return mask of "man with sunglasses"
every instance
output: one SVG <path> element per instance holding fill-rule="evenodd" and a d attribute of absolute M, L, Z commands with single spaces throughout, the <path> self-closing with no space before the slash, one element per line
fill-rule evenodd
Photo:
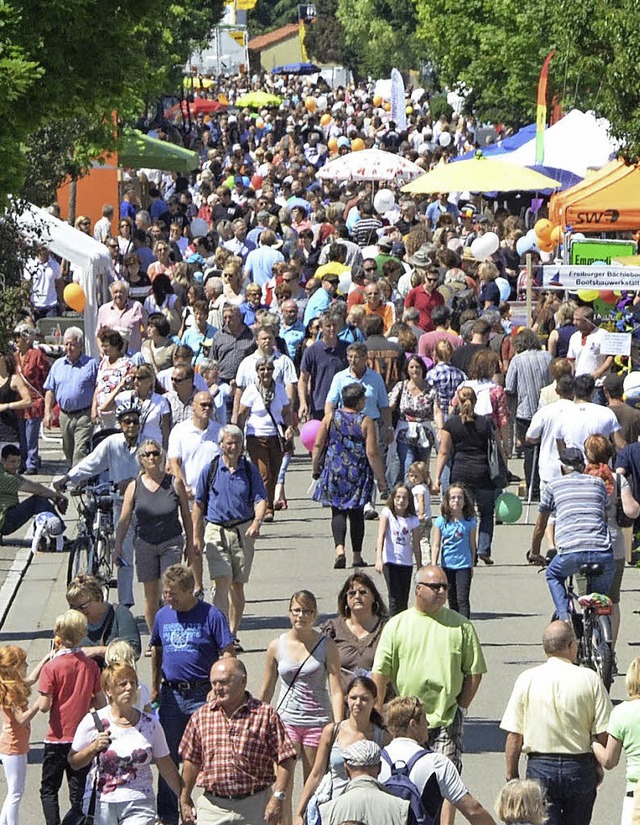
<path fill-rule="evenodd" d="M 436 306 L 441 306 L 445 303 L 442 294 L 438 291 L 439 275 L 438 269 L 434 266 L 424 248 L 420 248 L 408 261 L 410 265 L 414 266 L 423 280 L 420 285 L 410 290 L 405 299 L 404 304 L 405 308 L 415 306 L 420 312 L 419 326 L 426 332 L 432 331 L 435 327 L 430 314 Z"/>
<path fill-rule="evenodd" d="M 424 704 L 429 728 L 428 747 L 450 758 L 459 772 L 462 767 L 463 721 L 487 668 L 475 629 L 469 620 L 445 606 L 449 585 L 442 569 L 434 565 L 420 567 L 416 575 L 415 606 L 391 618 L 382 631 L 371 674 L 377 688 L 380 712 L 388 684 L 392 683 L 398 696 L 417 696 Z M 449 802 L 444 802 L 441 824 L 451 825 L 456 812 Z M 425 679 L 425 669 L 428 669 L 429 677 Z"/>
<path fill-rule="evenodd" d="M 114 524 L 119 523 L 122 506 L 123 494 L 130 481 L 137 477 L 140 469 L 137 457 L 140 429 L 140 405 L 135 401 L 120 406 L 116 413 L 121 432 L 105 437 L 91 452 L 64 475 L 54 480 L 53 484 L 54 490 L 61 491 L 68 482 L 77 484 L 104 473 L 108 475 L 107 480 L 118 487 L 119 492 L 114 495 Z M 123 543 L 122 559 L 124 563 L 118 569 L 118 603 L 130 607 L 134 604 L 133 585 L 133 532 L 130 528 Z"/>

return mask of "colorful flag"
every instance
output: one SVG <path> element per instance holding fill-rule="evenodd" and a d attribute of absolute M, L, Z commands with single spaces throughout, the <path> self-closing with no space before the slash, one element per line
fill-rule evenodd
<path fill-rule="evenodd" d="M 544 159 L 544 133 L 546 126 L 546 117 L 547 109 L 546 100 L 547 84 L 549 67 L 551 60 L 555 54 L 555 50 L 552 50 L 545 59 L 540 73 L 538 85 L 537 100 L 536 135 L 536 165 L 543 165 Z"/>

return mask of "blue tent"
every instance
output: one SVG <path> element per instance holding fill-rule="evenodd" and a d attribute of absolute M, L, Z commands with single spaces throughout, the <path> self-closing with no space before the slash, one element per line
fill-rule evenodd
<path fill-rule="evenodd" d="M 321 70 L 311 62 L 301 63 L 299 62 L 276 67 L 272 70 L 272 74 L 283 74 L 306 75 L 317 73 Z"/>

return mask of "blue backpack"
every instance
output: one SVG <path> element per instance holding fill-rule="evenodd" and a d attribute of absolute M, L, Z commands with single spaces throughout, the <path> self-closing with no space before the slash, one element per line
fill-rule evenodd
<path fill-rule="evenodd" d="M 407 763 L 401 760 L 393 762 L 385 750 L 381 750 L 381 756 L 390 767 L 391 775 L 382 785 L 388 792 L 410 803 L 408 825 L 428 825 L 432 821 L 425 811 L 419 790 L 410 778 L 410 773 L 417 761 L 429 751 L 426 749 L 422 749 L 412 756 Z"/>

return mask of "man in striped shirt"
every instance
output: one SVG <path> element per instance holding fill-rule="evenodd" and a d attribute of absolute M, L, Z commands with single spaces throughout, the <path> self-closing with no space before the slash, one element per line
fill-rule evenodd
<path fill-rule="evenodd" d="M 558 552 L 546 569 L 546 577 L 559 620 L 569 619 L 567 591 L 564 582 L 566 578 L 577 573 L 581 565 L 598 563 L 602 566 L 602 573 L 592 577 L 592 590 L 608 596 L 612 582 L 614 570 L 611 537 L 607 526 L 606 513 L 608 497 L 604 482 L 600 478 L 584 474 L 585 463 L 582 452 L 574 447 L 559 451 L 562 476 L 549 482 L 541 496 L 537 520 L 533 532 L 531 549 L 527 556 L 530 563 L 545 564 L 539 550 L 549 517 L 554 510 L 556 515 L 555 534 L 555 544 Z"/>

